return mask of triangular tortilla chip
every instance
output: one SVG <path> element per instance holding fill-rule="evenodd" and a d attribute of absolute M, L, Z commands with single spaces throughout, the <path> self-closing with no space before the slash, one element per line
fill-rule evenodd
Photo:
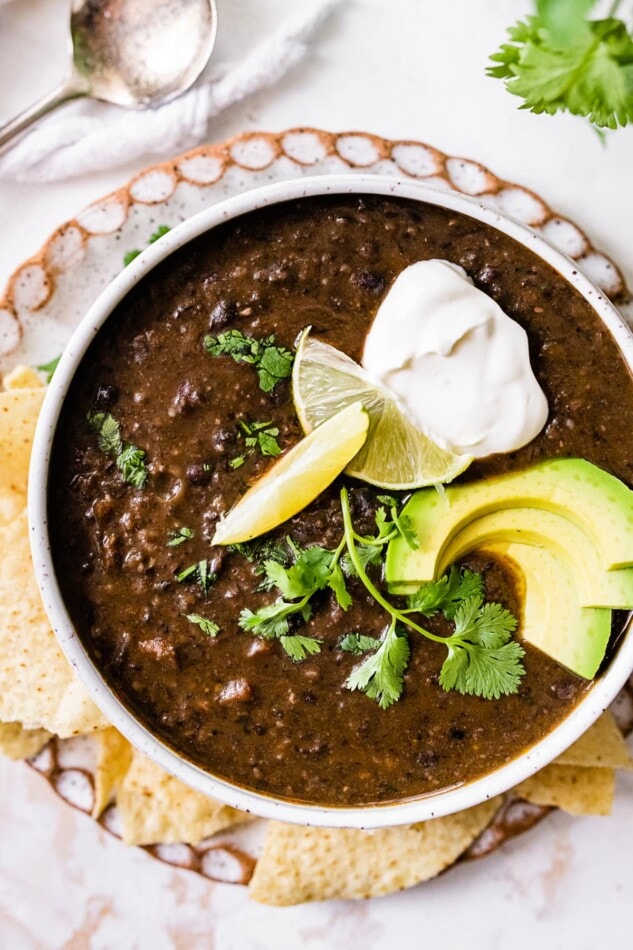
<path fill-rule="evenodd" d="M 490 822 L 500 802 L 500 797 L 463 812 L 415 825 L 387 828 L 373 831 L 303 827 L 273 821 L 269 823 L 263 854 L 258 861 L 250 885 L 250 896 L 261 903 L 283 906 L 328 899 L 361 899 L 383 895 L 409 887 L 436 876 L 454 862 Z"/>
<path fill-rule="evenodd" d="M 615 785 L 615 774 L 613 769 L 597 767 L 580 768 L 572 766 L 551 764 L 517 786 L 513 791 L 521 798 L 538 805 L 555 806 L 574 815 L 609 815 L 612 809 Z"/>
<path fill-rule="evenodd" d="M 45 389 L 30 388 L 0 392 L 0 507 L 0 526 L 4 526 L 17 517 L 26 504 L 28 470 L 34 431 L 44 395 Z"/>
<path fill-rule="evenodd" d="M 3 377 L 2 383 L 5 390 L 42 388 L 44 385 L 38 373 L 33 367 L 26 365 L 18 365 Z"/>
<path fill-rule="evenodd" d="M 37 754 L 52 738 L 51 734 L 42 729 L 27 730 L 18 722 L 10 722 L 8 723 L 0 723 L 0 753 L 17 760 L 29 758 Z"/>
<path fill-rule="evenodd" d="M 108 726 L 108 722 L 91 700 L 62 653 L 44 611 L 34 575 L 29 546 L 26 510 L 17 519 L 0 529 L 0 721 L 19 722 L 28 728 L 43 728 L 62 737 L 85 733 Z"/>
<path fill-rule="evenodd" d="M 132 762 L 133 754 L 133 747 L 117 730 L 112 727 L 98 732 L 95 737 L 97 744 L 97 762 L 94 780 L 94 800 L 92 814 L 94 818 L 98 818 L 102 813 L 120 787 L 127 772 Z"/>
<path fill-rule="evenodd" d="M 611 713 L 607 711 L 593 724 L 585 734 L 556 759 L 555 764 L 583 767 L 594 767 L 632 769 L 633 761 L 626 742 Z"/>
<path fill-rule="evenodd" d="M 195 844 L 221 830 L 238 823 L 250 820 L 250 816 L 190 788 L 167 773 L 135 749 L 131 766 L 125 776 L 117 797 L 117 806 L 122 822 L 124 843 L 137 845 L 183 843 Z"/>

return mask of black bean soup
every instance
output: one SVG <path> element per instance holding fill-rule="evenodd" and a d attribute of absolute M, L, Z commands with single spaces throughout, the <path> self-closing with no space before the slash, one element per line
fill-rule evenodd
<path fill-rule="evenodd" d="M 551 456 L 583 456 L 633 485 L 633 460 L 621 436 L 633 428 L 633 390 L 630 374 L 614 342 L 586 301 L 556 272 L 513 240 L 477 221 L 443 209 L 399 199 L 376 197 L 309 198 L 254 212 L 202 236 L 158 266 L 129 293 L 93 343 L 74 380 L 56 436 L 50 484 L 50 519 L 55 565 L 69 612 L 89 653 L 120 698 L 161 739 L 201 767 L 244 786 L 287 799 L 339 806 L 398 800 L 470 781 L 516 757 L 566 717 L 589 685 L 526 645 L 526 672 L 519 693 L 493 701 L 442 690 L 437 676 L 446 652 L 442 646 L 413 636 L 402 698 L 387 710 L 344 684 L 359 658 L 339 649 L 341 637 L 354 630 L 378 637 L 385 629 L 386 615 L 355 578 L 348 582 L 354 605 L 345 613 L 329 591 L 320 593 L 305 633 L 324 642 L 320 653 L 294 663 L 278 643 L 238 629 L 239 611 L 272 602 L 276 592 L 262 591 L 257 565 L 239 552 L 209 545 L 218 519 L 272 460 L 252 451 L 237 468 L 230 463 L 244 450 L 243 421 L 271 421 L 283 451 L 302 438 L 287 378 L 266 393 L 251 365 L 205 352 L 204 337 L 234 328 L 259 339 L 274 333 L 276 343 L 291 350 L 300 331 L 309 324 L 314 335 L 358 359 L 376 310 L 399 271 L 415 261 L 441 257 L 458 264 L 528 332 L 532 365 L 549 401 L 550 415 L 544 430 L 523 450 L 478 461 L 459 480 L 466 481 L 524 467 Z M 346 482 L 358 531 L 373 533 L 377 491 L 360 482 L 342 477 L 307 508 L 273 534 L 302 545 L 336 546 L 342 534 L 339 489 Z M 123 439 L 146 452 L 149 477 L 141 489 L 124 481 L 112 455 L 102 451 L 86 414 L 109 411 L 118 421 Z M 484 574 L 486 594 L 521 615 L 514 580 L 506 565 L 480 553 L 465 563 Z M 208 587 L 176 578 L 201 559 L 216 578 Z M 220 631 L 214 638 L 186 618 L 193 613 L 214 619 Z M 440 614 L 427 627 L 438 634 L 450 631 Z M 185 525 L 187 537 L 169 545 Z"/>

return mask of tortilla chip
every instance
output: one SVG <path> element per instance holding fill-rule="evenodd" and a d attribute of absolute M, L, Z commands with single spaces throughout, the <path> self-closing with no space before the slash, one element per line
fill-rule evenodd
<path fill-rule="evenodd" d="M 138 845 L 184 843 L 195 844 L 221 830 L 238 823 L 250 820 L 250 816 L 190 788 L 167 773 L 135 749 L 131 766 L 126 774 L 117 797 L 117 806 L 122 822 L 124 843 Z"/>
<path fill-rule="evenodd" d="M 263 853 L 258 861 L 249 888 L 250 896 L 261 903 L 282 906 L 327 899 L 363 899 L 387 894 L 410 887 L 435 876 L 454 863 L 491 820 L 501 801 L 497 798 L 463 812 L 415 825 L 386 828 L 373 831 L 304 827 L 271 821 L 268 826 Z"/>
<path fill-rule="evenodd" d="M 513 791 L 521 798 L 538 805 L 555 806 L 573 815 L 609 815 L 612 810 L 615 786 L 615 774 L 613 769 L 600 767 L 590 767 L 582 768 L 565 765 L 551 764 L 516 787 Z"/>
<path fill-rule="evenodd" d="M 26 365 L 21 365 L 16 367 L 4 376 L 2 382 L 5 390 L 40 388 L 44 385 L 38 373 L 33 367 Z"/>
<path fill-rule="evenodd" d="M 17 760 L 29 758 L 35 755 L 49 742 L 52 737 L 50 733 L 43 729 L 26 729 L 18 722 L 1 722 L 0 727 L 0 752 L 9 758 Z"/>
<path fill-rule="evenodd" d="M 28 469 L 35 427 L 45 392 L 44 388 L 32 388 L 28 389 L 16 389 L 0 393 L 0 457 L 2 461 L 0 467 L 0 526 L 4 526 L 17 517 L 26 504 Z"/>
<path fill-rule="evenodd" d="M 114 794 L 119 788 L 131 764 L 133 755 L 133 748 L 127 740 L 113 727 L 100 731 L 96 736 L 98 750 L 94 784 L 95 793 L 92 816 L 98 818 L 110 802 Z"/>
<path fill-rule="evenodd" d="M 89 732 L 110 725 L 91 700 L 62 653 L 45 614 L 34 576 L 29 546 L 26 510 L 17 519 L 0 529 L 0 721 L 21 722 L 28 728 L 42 728 L 63 737 Z"/>
<path fill-rule="evenodd" d="M 591 726 L 587 732 L 568 749 L 557 758 L 555 764 L 582 767 L 594 767 L 632 769 L 633 761 L 626 742 L 611 713 L 607 711 Z"/>

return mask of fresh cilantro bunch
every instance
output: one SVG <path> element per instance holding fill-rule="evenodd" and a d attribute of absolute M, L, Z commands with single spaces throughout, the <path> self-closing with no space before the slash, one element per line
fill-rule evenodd
<path fill-rule="evenodd" d="M 291 375 L 294 356 L 289 350 L 275 345 L 274 334 L 260 340 L 235 329 L 230 329 L 214 337 L 208 334 L 204 340 L 205 349 L 213 357 L 228 355 L 237 363 L 242 362 L 252 365 L 257 371 L 260 388 L 265 392 L 271 392 L 281 379 L 287 378 Z"/>
<path fill-rule="evenodd" d="M 609 17 L 591 21 L 587 16 L 597 0 L 536 0 L 536 14 L 508 29 L 511 42 L 503 45 L 491 58 L 495 65 L 488 69 L 488 74 L 504 80 L 508 91 L 524 99 L 522 107 L 536 113 L 553 114 L 561 110 L 585 117 L 597 128 L 615 129 L 633 121 L 633 37 L 624 22 L 614 17 L 620 2 L 613 3 Z"/>
<path fill-rule="evenodd" d="M 147 480 L 148 474 L 145 462 L 145 452 L 128 443 L 122 443 L 119 424 L 109 412 L 89 412 L 87 416 L 88 423 L 98 435 L 100 449 L 105 453 L 115 458 L 117 467 L 121 473 L 125 481 L 137 488 L 143 488 Z"/>

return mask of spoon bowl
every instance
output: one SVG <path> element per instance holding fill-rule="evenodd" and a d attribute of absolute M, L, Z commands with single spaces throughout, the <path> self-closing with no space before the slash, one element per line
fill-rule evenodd
<path fill-rule="evenodd" d="M 70 74 L 60 86 L 0 128 L 0 151 L 48 112 L 73 99 L 87 97 L 129 108 L 146 108 L 160 105 L 176 97 L 191 87 L 206 65 L 215 43 L 217 27 L 216 0 L 73 0 L 70 21 L 70 45 L 72 60 Z"/>

